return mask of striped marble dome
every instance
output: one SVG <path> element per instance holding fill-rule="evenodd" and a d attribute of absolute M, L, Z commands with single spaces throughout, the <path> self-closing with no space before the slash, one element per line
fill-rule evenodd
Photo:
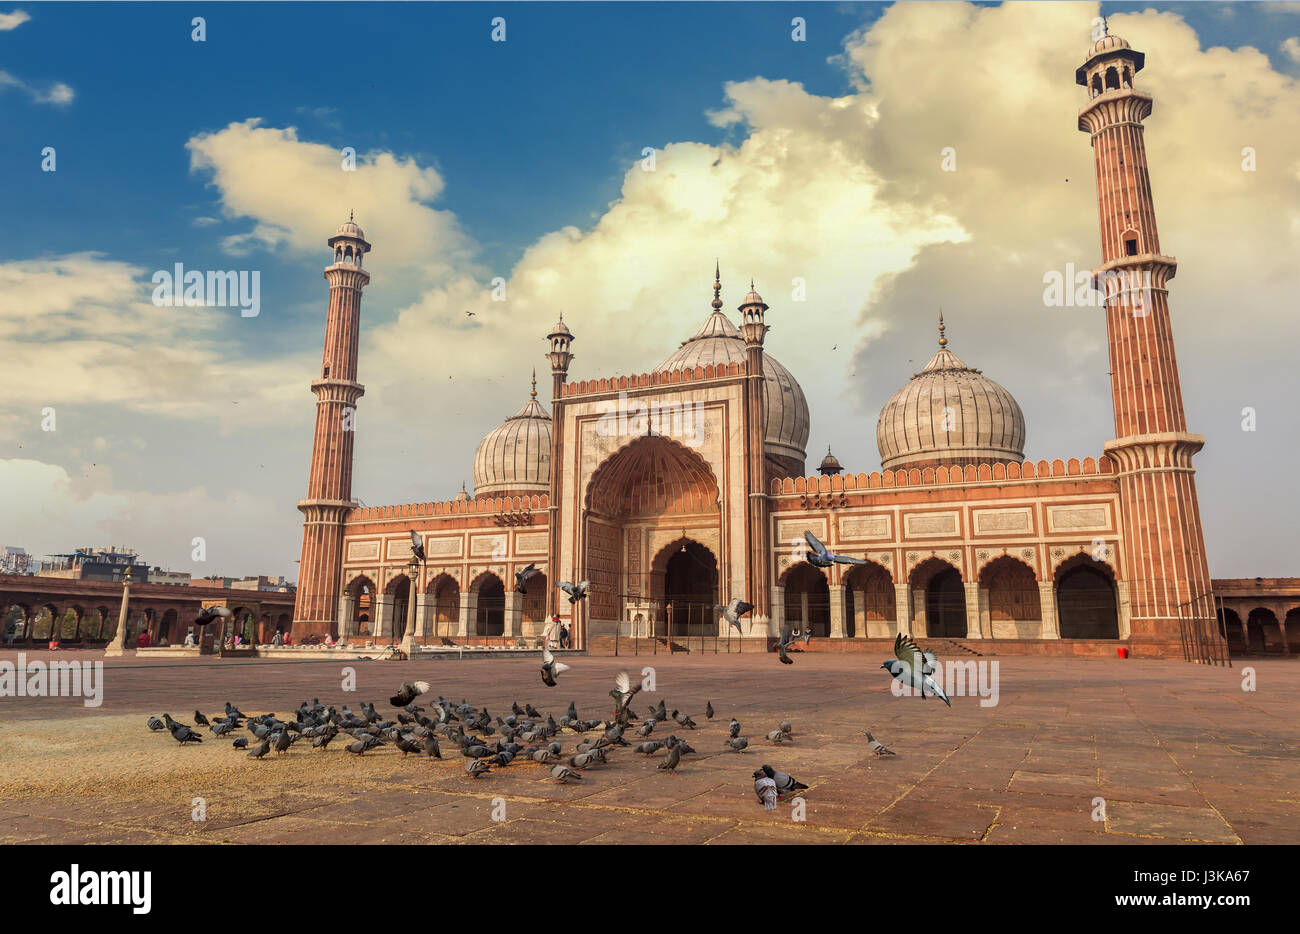
<path fill-rule="evenodd" d="M 496 496 L 537 495 L 549 492 L 550 470 L 551 417 L 537 401 L 534 377 L 530 399 L 520 410 L 484 437 L 476 449 L 473 465 L 475 497 Z"/>
<path fill-rule="evenodd" d="M 880 413 L 877 429 L 877 441 L 883 469 L 891 470 L 930 466 L 1022 461 L 1026 432 L 1023 414 L 1017 402 L 1005 388 L 964 363 L 948 347 L 940 318 L 940 348 L 919 372 L 888 401 Z"/>
<path fill-rule="evenodd" d="M 793 473 L 802 473 L 810 427 L 809 408 L 802 389 L 785 367 L 765 351 L 763 355 L 765 414 L 765 453 L 786 463 L 797 462 L 797 466 L 791 466 Z M 744 362 L 746 353 L 744 339 L 737 328 L 721 310 L 715 309 L 697 332 L 656 368 L 659 372 L 710 365 L 718 366 Z M 751 293 L 761 303 L 756 293 Z"/>

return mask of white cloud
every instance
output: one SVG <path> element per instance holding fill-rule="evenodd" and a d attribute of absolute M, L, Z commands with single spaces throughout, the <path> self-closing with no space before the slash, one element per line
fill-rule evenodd
<path fill-rule="evenodd" d="M 31 19 L 30 15 L 22 10 L 16 10 L 11 13 L 0 13 L 0 31 L 11 31 Z"/>
<path fill-rule="evenodd" d="M 0 91 L 11 88 L 24 92 L 36 103 L 48 103 L 58 105 L 68 105 L 74 98 L 75 94 L 72 88 L 63 82 L 54 82 L 47 84 L 33 84 L 17 77 L 6 71 L 0 70 Z"/>
<path fill-rule="evenodd" d="M 1292 37 L 1285 39 L 1280 45 L 1281 50 L 1293 61 L 1300 63 L 1300 37 Z"/>

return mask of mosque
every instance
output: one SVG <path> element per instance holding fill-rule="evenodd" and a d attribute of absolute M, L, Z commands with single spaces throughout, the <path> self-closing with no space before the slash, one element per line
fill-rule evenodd
<path fill-rule="evenodd" d="M 715 269 L 711 307 L 697 331 L 645 373 L 570 380 L 577 334 L 560 318 L 547 335 L 551 383 L 547 411 L 534 385 L 519 410 L 485 436 L 473 456 L 473 488 L 448 501 L 360 508 L 352 499 L 353 412 L 365 388 L 357 381 L 360 308 L 370 242 L 351 218 L 330 238 L 329 301 L 310 470 L 294 631 L 387 641 L 403 638 L 414 594 L 414 642 L 532 642 L 556 614 L 570 626 L 577 646 L 599 652 L 628 637 L 691 644 L 690 639 L 768 640 L 785 625 L 813 632 L 812 649 L 853 650 L 904 633 L 1002 653 L 1109 655 L 1120 645 L 1134 655 L 1187 658 L 1189 642 L 1218 638 L 1192 462 L 1204 439 L 1187 431 L 1166 290 L 1177 263 L 1160 250 L 1143 135 L 1153 98 L 1132 83 L 1146 61 L 1124 39 L 1106 34 L 1090 47 L 1074 78 L 1087 91 L 1077 126 L 1089 135 L 1095 158 L 1101 239 L 1095 285 L 1105 295 L 1115 434 L 1095 455 L 1026 462 L 1024 414 L 1009 390 L 956 355 L 941 318 L 934 355 L 885 403 L 876 425 L 881 471 L 847 474 L 829 450 L 807 477 L 810 412 L 803 390 L 766 343 L 768 306 L 752 286 L 730 316 Z M 863 563 L 818 569 L 805 560 L 804 532 Z M 754 605 L 737 630 L 720 620 L 713 607 L 738 597 Z M 590 580 L 590 597 L 571 605 L 556 583 Z M 541 573 L 517 594 L 515 572 L 531 564 Z M 412 566 L 411 531 L 423 542 L 427 564 Z"/>

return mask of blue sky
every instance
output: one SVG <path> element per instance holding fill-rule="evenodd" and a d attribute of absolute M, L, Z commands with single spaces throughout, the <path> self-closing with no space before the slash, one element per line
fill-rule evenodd
<path fill-rule="evenodd" d="M 0 523 L 0 542 L 48 552 L 112 540 L 136 544 L 155 561 L 188 569 L 186 536 L 137 522 L 152 494 L 212 516 L 275 513 L 274 527 L 252 553 L 228 547 L 222 571 L 292 573 L 311 426 L 309 382 L 322 338 L 326 223 L 316 222 L 307 242 L 232 252 L 230 238 L 293 219 L 236 206 L 239 190 L 191 163 L 190 141 L 256 118 L 263 128 L 297 135 L 276 150 L 309 163 L 308 145 L 389 155 L 435 174 L 442 190 L 411 209 L 440 212 L 460 234 L 444 243 L 394 243 L 413 229 L 354 204 L 375 246 L 375 281 L 366 293 L 361 375 L 369 441 L 357 458 L 358 495 L 370 504 L 448 498 L 466 478 L 475 440 L 521 403 L 529 367 L 540 361 L 532 342 L 560 309 L 579 331 L 577 378 L 649 369 L 703 318 L 713 258 L 721 255 L 727 287 L 751 274 L 779 283 L 801 244 L 781 239 L 800 213 L 853 202 L 872 175 L 922 192 L 910 205 L 878 191 L 860 231 L 836 227 L 809 254 L 861 250 L 861 263 L 829 263 L 820 314 L 797 314 L 773 300 L 773 351 L 803 383 L 813 409 L 812 464 L 828 442 L 852 470 L 876 470 L 875 412 L 928 352 L 933 311 L 944 304 L 955 349 L 1012 390 L 1028 414 L 1031 457 L 1096 455 L 1111 432 L 1100 321 L 1053 324 L 1031 305 L 1043 266 L 1095 261 L 1096 224 L 1087 141 L 1074 130 L 1071 78 L 1096 4 L 1073 4 L 1068 12 L 948 4 L 882 21 L 885 3 L 0 4 L 31 19 L 0 33 L 0 205 L 0 275 L 22 283 L 28 266 L 93 252 L 82 281 L 134 281 L 145 301 L 152 269 L 253 267 L 262 271 L 262 313 L 257 319 L 195 317 L 190 352 L 236 363 L 220 379 L 199 371 L 185 390 L 152 354 L 128 364 L 170 393 L 194 393 L 184 412 L 115 384 L 111 402 L 93 399 L 108 369 L 79 384 L 53 355 L 23 381 L 42 385 L 0 405 L 0 457 L 29 457 L 49 467 L 79 505 L 66 522 Z M 1244 219 L 1280 213 L 1294 190 L 1289 141 L 1262 146 L 1268 193 L 1215 188 L 1216 167 L 1192 143 L 1222 140 L 1233 160 L 1239 144 L 1281 139 L 1300 64 L 1298 4 L 1105 4 L 1100 8 L 1148 42 L 1148 74 L 1160 91 L 1149 131 L 1161 235 L 1183 260 L 1173 297 L 1189 412 L 1212 442 L 1199 459 L 1215 574 L 1295 571 L 1275 558 L 1292 536 L 1269 516 L 1296 415 L 1277 411 L 1258 437 L 1239 433 L 1240 408 L 1276 399 L 1259 361 L 1280 352 L 1278 334 L 1220 332 L 1252 317 L 1241 309 L 1225 322 L 1216 269 L 1197 253 L 1222 233 L 1207 205 Z M 998 140 L 978 139 L 951 104 L 978 75 L 944 74 L 970 52 L 966 42 L 1007 42 L 1009 63 L 1051 62 L 1040 109 L 1013 131 L 1067 154 L 1036 177 L 1048 156 L 979 167 L 972 190 L 928 192 L 929 176 L 909 177 L 910 143 L 949 123 L 963 153 L 998 153 Z M 472 299 L 457 283 L 518 274 L 549 234 L 577 228 L 547 261 L 577 285 L 513 319 L 469 325 L 454 318 Z M 686 201 L 666 205 L 638 192 L 635 168 L 644 146 L 714 153 L 733 186 L 721 192 L 696 164 L 676 163 Z M 1296 230 L 1280 214 L 1274 227 L 1246 220 L 1236 227 L 1267 288 L 1245 299 L 1265 305 L 1294 280 L 1267 263 L 1291 248 L 1277 233 Z M 961 104 L 987 127 L 1022 104 L 1010 75 L 984 99 Z M 78 286 L 59 308 L 92 334 L 126 299 L 86 303 Z M 736 192 L 772 199 L 794 191 L 794 206 L 772 207 L 767 230 L 743 228 Z M 482 327 L 499 367 L 475 369 L 454 349 L 469 327 Z M 431 267 L 443 249 L 463 248 L 450 273 L 425 280 L 417 259 L 390 273 L 384 264 L 403 249 Z M 435 409 L 423 438 L 407 434 L 396 403 L 418 396 Z M 399 325 L 432 334 L 424 360 L 402 358 Z M 837 123 L 838 104 L 881 114 L 870 133 Z M 0 352 L 34 361 L 37 337 L 0 334 Z M 34 426 L 46 393 L 68 429 L 53 437 Z M 999 227 L 990 218 L 1020 201 L 1018 178 L 1037 207 Z M 1251 102 L 1208 116 L 1194 95 Z M 299 395 L 258 396 L 253 386 L 282 377 Z M 1260 80 L 1273 81 L 1270 102 L 1247 114 Z M 1248 463 L 1247 503 L 1225 498 Z M 490 19 L 507 17 L 508 42 L 490 42 Z M 58 172 L 37 171 L 44 146 L 56 147 Z M 419 472 L 393 472 L 393 455 L 420 459 Z M 61 105 L 42 98 L 57 82 L 75 94 Z M 807 42 L 790 41 L 792 17 L 807 19 Z M 206 43 L 191 42 L 191 17 L 206 18 Z M 699 210 L 684 236 L 672 215 Z M 1011 193 L 995 208 L 974 189 Z M 234 418 L 197 402 L 218 395 Z M 1198 75 L 1196 88 L 1168 83 L 1173 75 Z M 332 218 L 346 206 L 323 185 Z M 674 230 L 673 241 L 655 243 L 654 225 Z M 686 238 L 691 256 L 666 258 Z M 1248 533 L 1237 516 L 1260 516 Z M 629 221 L 610 205 L 641 211 Z"/>

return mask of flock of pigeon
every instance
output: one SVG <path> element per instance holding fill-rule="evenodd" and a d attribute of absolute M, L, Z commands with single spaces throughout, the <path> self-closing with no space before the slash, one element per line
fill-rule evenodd
<path fill-rule="evenodd" d="M 528 704 L 513 703 L 509 716 L 495 716 L 464 701 L 456 705 L 446 698 L 416 703 L 432 690 L 426 681 L 405 682 L 389 700 L 397 710 L 391 719 L 381 715 L 372 703 L 361 702 L 359 715 L 344 704 L 341 708 L 303 701 L 287 720 L 270 713 L 249 717 L 227 701 L 224 714 L 211 720 L 196 709 L 193 726 L 176 721 L 168 714 L 147 718 L 150 731 L 168 731 L 180 745 L 203 742 L 197 727 L 206 727 L 218 738 L 243 730 L 252 735 L 233 738 L 234 749 L 246 749 L 250 758 L 261 759 L 273 751 L 282 756 L 297 742 L 310 738 L 313 749 L 325 750 L 341 732 L 352 738 L 343 748 L 358 757 L 380 746 L 391 745 L 403 754 L 443 759 L 439 738 L 455 743 L 465 762 L 465 773 L 474 780 L 519 760 L 549 766 L 551 776 L 559 783 L 583 782 L 583 771 L 608 763 L 610 754 L 622 746 L 644 756 L 660 755 L 657 769 L 674 775 L 686 757 L 697 751 L 674 732 L 661 741 L 651 738 L 658 726 L 671 722 L 686 732 L 699 728 L 693 717 L 676 710 L 669 711 L 663 698 L 641 718 L 632 711 L 631 701 L 643 688 L 622 671 L 609 694 L 615 705 L 609 719 L 582 719 L 573 700 L 559 721 Z M 921 650 L 909 635 L 897 635 L 893 655 L 880 666 L 921 696 L 937 696 L 950 707 L 951 701 L 931 676 L 938 667 L 935 653 Z M 765 764 L 753 772 L 755 794 L 766 810 L 776 809 L 777 802 L 809 787 L 792 776 Z M 862 560 L 831 553 L 810 533 L 806 533 L 809 563 L 824 568 L 836 563 L 863 564 Z M 571 668 L 543 648 L 541 674 L 543 685 L 557 687 L 557 677 Z M 740 753 L 751 745 L 738 719 L 731 719 L 721 748 Z M 812 634 L 784 628 L 776 647 L 781 664 L 794 664 L 788 653 L 799 637 L 807 644 Z M 733 627 L 754 607 L 736 598 L 726 605 L 716 607 Z M 794 729 L 787 721 L 765 734 L 766 741 L 776 747 L 793 741 Z M 557 583 L 574 604 L 588 596 L 590 582 Z M 532 564 L 516 573 L 516 590 L 524 594 L 528 581 L 539 573 Z M 867 732 L 867 746 L 878 757 L 895 754 Z M 572 753 L 566 756 L 561 738 L 567 731 L 581 737 Z M 223 607 L 204 610 L 204 623 L 229 616 L 230 611 Z M 423 560 L 422 542 L 412 532 L 412 552 Z M 704 718 L 710 721 L 716 716 L 711 702 L 706 703 Z"/>
<path fill-rule="evenodd" d="M 669 709 L 663 698 L 641 718 L 634 713 L 630 704 L 642 687 L 622 671 L 609 694 L 615 704 L 610 719 L 582 719 L 573 700 L 561 718 L 543 714 L 531 704 L 512 704 L 509 716 L 496 716 L 463 700 L 458 705 L 441 696 L 435 701 L 416 703 L 432 690 L 426 681 L 404 682 L 389 701 L 397 711 L 387 719 L 369 702 L 360 702 L 358 711 L 305 701 L 285 719 L 271 713 L 249 716 L 227 701 L 224 714 L 211 719 L 196 709 L 193 725 L 178 722 L 169 713 L 147 719 L 148 730 L 169 733 L 179 744 L 202 743 L 201 726 L 219 738 L 244 730 L 231 744 L 254 759 L 285 754 L 294 744 L 310 738 L 313 749 L 325 750 L 341 732 L 352 739 L 343 748 L 359 757 L 380 746 L 392 746 L 403 754 L 443 759 L 439 738 L 454 743 L 465 760 L 465 772 L 473 780 L 522 760 L 546 766 L 557 783 L 583 782 L 583 771 L 609 763 L 610 754 L 622 746 L 639 755 L 661 757 L 656 769 L 675 774 L 695 748 L 675 732 L 660 740 L 652 738 L 660 724 L 684 731 L 696 731 L 700 726 L 689 714 Z M 765 764 L 753 772 L 755 794 L 766 810 L 776 809 L 777 801 L 809 788 L 789 774 Z M 750 745 L 739 720 L 732 718 L 722 743 L 723 750 L 741 752 Z M 766 734 L 766 741 L 777 746 L 794 741 L 794 727 L 788 720 Z M 893 754 L 867 733 L 868 746 L 879 756 Z M 568 732 L 581 738 L 566 756 L 562 738 Z M 704 720 L 713 720 L 715 713 L 711 700 L 705 704 Z"/>

